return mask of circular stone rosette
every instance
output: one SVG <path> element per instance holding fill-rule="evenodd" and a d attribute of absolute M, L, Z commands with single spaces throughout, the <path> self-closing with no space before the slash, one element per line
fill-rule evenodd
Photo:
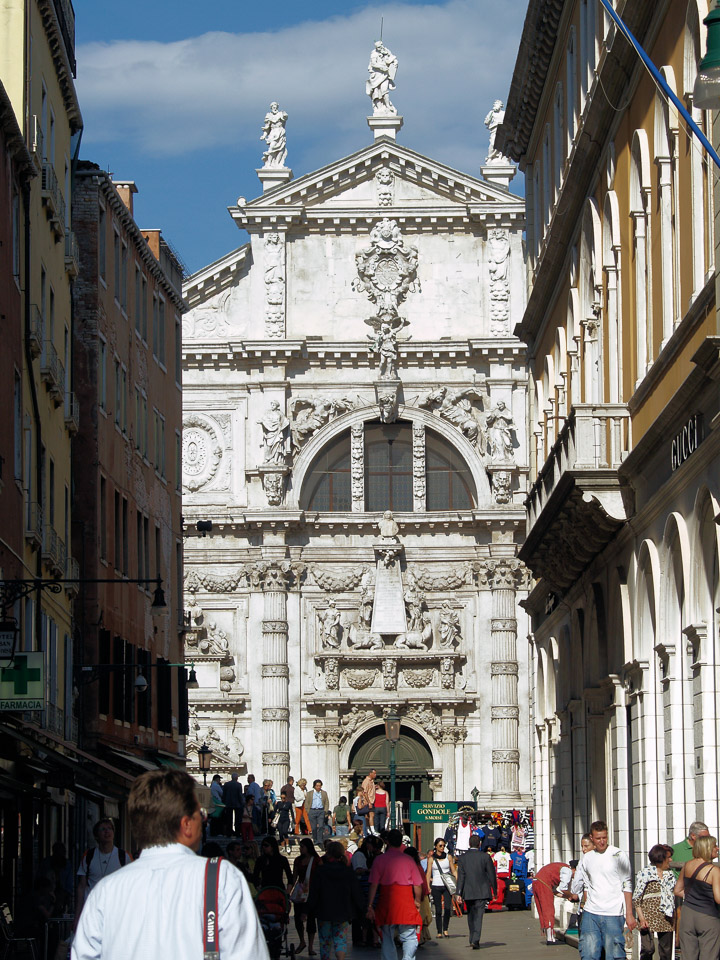
<path fill-rule="evenodd" d="M 183 486 L 187 491 L 194 492 L 206 485 L 216 476 L 223 454 L 221 440 L 218 431 L 206 418 L 191 414 L 184 418 L 182 442 L 182 466 Z"/>

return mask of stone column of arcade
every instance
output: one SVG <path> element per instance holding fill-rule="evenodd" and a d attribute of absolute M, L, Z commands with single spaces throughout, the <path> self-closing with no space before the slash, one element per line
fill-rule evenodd
<path fill-rule="evenodd" d="M 518 740 L 519 718 L 518 693 L 517 626 L 515 611 L 515 587 L 520 565 L 516 559 L 499 559 L 495 561 L 488 561 L 488 577 L 492 590 L 491 639 L 492 645 L 491 682 L 491 713 L 493 788 L 495 793 L 510 798 L 519 796 L 519 757 Z"/>
<path fill-rule="evenodd" d="M 289 562 L 272 559 L 267 562 L 260 562 L 255 567 L 256 580 L 263 592 L 264 604 L 262 627 L 263 645 L 262 680 L 262 753 L 263 777 L 273 780 L 276 787 L 285 783 L 289 774 L 289 673 L 287 643 L 288 639 L 287 608 L 287 588 L 292 572 Z"/>

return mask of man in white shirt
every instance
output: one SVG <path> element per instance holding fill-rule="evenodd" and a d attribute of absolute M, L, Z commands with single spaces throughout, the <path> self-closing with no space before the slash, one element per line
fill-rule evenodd
<path fill-rule="evenodd" d="M 166 769 L 141 774 L 131 788 L 128 805 L 134 841 L 143 850 L 138 860 L 124 869 L 100 880 L 90 893 L 81 916 L 71 950 L 72 960 L 157 960 L 170 957 L 174 960 L 195 960 L 203 955 L 206 937 L 214 939 L 213 949 L 225 960 L 269 960 L 269 954 L 247 883 L 241 873 L 223 859 L 218 865 L 216 910 L 207 916 L 214 922 L 205 922 L 206 869 L 211 862 L 195 854 L 202 841 L 202 817 L 194 780 L 182 770 Z"/>
<path fill-rule="evenodd" d="M 587 892 L 579 948 L 581 960 L 599 960 L 604 948 L 606 960 L 625 960 L 624 925 L 631 931 L 638 925 L 632 911 L 632 872 L 629 857 L 617 847 L 608 844 L 608 825 L 598 820 L 591 825 L 590 835 L 595 848 L 585 854 L 579 864 L 571 885 L 572 894 L 581 894 L 583 889 Z"/>
<path fill-rule="evenodd" d="M 83 855 L 77 872 L 78 880 L 76 903 L 76 918 L 79 916 L 88 893 L 102 878 L 113 873 L 132 861 L 132 857 L 127 853 L 114 845 L 114 822 L 109 818 L 103 818 L 96 823 L 93 828 L 93 835 L 98 845 L 88 849 Z"/>

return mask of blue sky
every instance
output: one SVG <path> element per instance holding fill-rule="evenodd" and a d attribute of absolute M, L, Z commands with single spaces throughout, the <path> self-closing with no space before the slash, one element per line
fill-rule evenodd
<path fill-rule="evenodd" d="M 85 127 L 80 155 L 111 171 L 116 178 L 136 180 L 135 216 L 141 227 L 160 227 L 192 273 L 246 241 L 225 209 L 241 195 L 250 200 L 262 191 L 255 171 L 261 164 L 260 125 L 272 99 L 287 112 L 288 162 L 296 177 L 355 151 L 372 140 L 365 118 L 370 111 L 364 87 L 369 54 L 384 19 L 384 40 L 400 61 L 393 101 L 406 122 L 398 140 L 412 148 L 477 177 L 487 149 L 488 135 L 482 120 L 496 97 L 506 99 L 526 8 L 525 1 L 499 4 L 494 0 L 395 0 L 389 3 L 316 0 L 309 4 L 277 0 L 271 4 L 213 0 L 202 4 L 164 0 L 126 0 L 120 9 L 92 0 L 75 0 L 78 75 L 77 84 Z"/>

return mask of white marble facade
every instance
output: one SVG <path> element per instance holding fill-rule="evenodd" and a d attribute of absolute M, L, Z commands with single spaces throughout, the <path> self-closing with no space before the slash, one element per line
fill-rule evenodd
<path fill-rule="evenodd" d="M 352 783 L 358 746 L 383 735 L 383 715 L 396 708 L 426 765 L 419 773 L 423 799 L 463 799 L 476 787 L 482 806 L 524 805 L 531 798 L 527 618 L 519 603 L 527 594 L 528 576 L 516 556 L 524 532 L 527 467 L 525 351 L 512 332 L 524 309 L 523 202 L 500 186 L 441 165 L 378 133 L 370 146 L 304 177 L 275 182 L 253 201 L 240 200 L 229 212 L 251 241 L 187 280 L 183 343 L 184 409 L 183 457 L 185 540 L 186 657 L 195 661 L 200 688 L 191 692 L 190 769 L 203 739 L 213 748 L 217 770 L 243 769 L 282 785 L 289 774 L 323 778 L 333 803 Z M 385 537 L 378 523 L 389 509 L 396 533 Z M 212 529 L 198 532 L 197 521 L 212 522 Z"/>

